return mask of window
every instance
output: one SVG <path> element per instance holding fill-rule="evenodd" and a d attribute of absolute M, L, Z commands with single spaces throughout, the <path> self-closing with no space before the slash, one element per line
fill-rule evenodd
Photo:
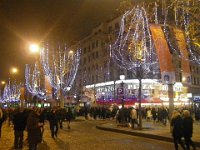
<path fill-rule="evenodd" d="M 98 70 L 98 64 L 96 64 L 96 70 Z"/>
<path fill-rule="evenodd" d="M 99 53 L 97 51 L 96 53 L 96 58 L 100 57 L 99 56 Z"/>
<path fill-rule="evenodd" d="M 99 43 L 97 39 L 96 41 L 96 47 L 98 47 L 98 43 Z"/>
<path fill-rule="evenodd" d="M 84 58 L 84 64 L 86 64 L 86 58 Z"/>
<path fill-rule="evenodd" d="M 84 47 L 83 53 L 86 54 L 87 49 L 85 48 Z"/>
<path fill-rule="evenodd" d="M 93 41 L 92 45 L 92 49 L 96 48 L 95 47 L 95 43 Z"/>
<path fill-rule="evenodd" d="M 109 26 L 108 28 L 108 32 L 111 33 L 112 33 L 112 26 Z"/>

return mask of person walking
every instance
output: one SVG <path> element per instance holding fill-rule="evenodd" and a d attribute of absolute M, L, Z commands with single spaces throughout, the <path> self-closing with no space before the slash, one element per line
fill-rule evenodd
<path fill-rule="evenodd" d="M 178 145 L 179 143 L 184 150 L 185 150 L 185 147 L 183 141 L 181 139 L 183 136 L 183 121 L 179 112 L 178 111 L 174 111 L 171 118 L 171 123 L 170 125 L 173 138 L 174 142 L 175 150 L 178 150 Z"/>
<path fill-rule="evenodd" d="M 43 124 L 38 121 L 40 121 L 39 118 L 39 113 L 38 111 L 40 110 L 35 109 L 37 110 L 31 110 L 31 112 L 29 114 L 27 121 L 27 128 L 28 136 L 29 150 L 37 150 L 37 146 L 41 141 L 42 139 L 41 130 L 40 128 Z"/>
<path fill-rule="evenodd" d="M 68 129 L 72 128 L 70 127 L 70 123 L 73 117 L 72 111 L 73 110 L 69 107 L 66 114 L 67 125 Z"/>
<path fill-rule="evenodd" d="M 0 107 L 0 139 L 1 137 L 1 133 L 2 125 L 4 120 L 4 116 L 3 111 Z"/>
<path fill-rule="evenodd" d="M 193 120 L 191 116 L 189 111 L 188 110 L 184 110 L 183 113 L 183 132 L 186 146 L 187 150 L 190 150 L 190 144 L 193 148 L 193 150 L 197 149 L 196 148 L 194 142 L 191 140 L 193 132 Z"/>
<path fill-rule="evenodd" d="M 23 147 L 24 131 L 26 127 L 26 117 L 24 111 L 24 109 L 22 108 L 18 108 L 14 114 L 13 117 L 14 133 L 14 148 L 16 149 L 20 148 L 18 149 L 22 149 Z"/>
<path fill-rule="evenodd" d="M 135 108 L 133 107 L 130 113 L 131 123 L 131 127 L 134 128 L 134 124 L 137 124 L 138 126 L 137 117 L 137 112 Z"/>
<path fill-rule="evenodd" d="M 58 117 L 56 111 L 56 109 L 52 109 L 52 111 L 50 113 L 49 119 L 51 134 L 51 135 L 53 139 L 56 135 L 57 138 L 58 128 L 58 124 L 59 122 Z"/>

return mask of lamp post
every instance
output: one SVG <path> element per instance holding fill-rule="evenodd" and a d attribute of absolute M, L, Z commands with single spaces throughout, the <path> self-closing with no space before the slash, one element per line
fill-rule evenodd
<path fill-rule="evenodd" d="M 124 108 L 124 96 L 125 92 L 124 88 L 124 84 L 123 80 L 125 80 L 125 75 L 120 75 L 120 80 L 122 81 L 120 87 L 119 91 L 118 89 L 118 94 L 122 95 L 121 96 L 122 103 L 122 107 L 121 110 L 122 108 L 121 112 L 122 126 L 126 125 L 125 124 Z"/>
<path fill-rule="evenodd" d="M 25 75 L 26 79 L 26 87 L 30 93 L 35 97 L 32 98 L 36 100 L 34 100 L 35 105 L 38 105 L 38 98 L 43 99 L 47 98 L 46 97 L 46 91 L 41 87 L 44 87 L 44 80 L 45 82 L 44 76 L 42 76 L 41 72 L 41 68 L 39 64 L 40 64 L 39 58 L 40 50 L 39 45 L 35 43 L 31 43 L 29 46 L 29 51 L 34 55 L 35 59 L 35 66 L 32 74 L 32 76 L 30 71 L 31 69 L 29 65 L 26 65 Z M 42 80 L 42 84 L 41 82 Z"/>
<path fill-rule="evenodd" d="M 70 103 L 70 95 L 69 90 L 70 92 L 71 87 L 68 87 L 66 88 L 67 92 L 67 100 L 69 97 L 69 105 Z M 61 104 L 63 102 L 62 106 L 64 107 L 64 96 L 61 101 Z"/>

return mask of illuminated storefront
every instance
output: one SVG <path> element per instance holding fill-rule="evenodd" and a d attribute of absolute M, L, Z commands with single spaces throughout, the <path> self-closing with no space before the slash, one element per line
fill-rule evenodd
<path fill-rule="evenodd" d="M 169 105 L 168 90 L 168 85 L 164 84 L 163 84 L 158 80 L 147 79 L 143 79 L 142 82 L 142 105 Z M 118 94 L 117 90 L 120 86 L 121 80 L 117 80 L 117 81 L 106 82 L 104 83 L 100 83 L 92 85 L 88 85 L 85 87 L 89 90 L 86 92 L 91 91 L 91 92 L 95 98 L 97 104 L 115 104 L 115 103 L 119 105 L 121 104 L 122 100 L 121 101 L 122 96 Z M 139 80 L 135 79 L 130 79 L 132 80 L 123 80 L 124 86 L 124 93 L 123 97 L 124 99 L 125 105 L 137 105 L 138 101 L 137 99 L 138 95 Z M 173 85 L 174 97 L 174 105 L 186 105 L 190 104 L 191 93 L 188 93 L 187 87 L 183 86 L 183 84 L 179 82 L 177 82 Z"/>

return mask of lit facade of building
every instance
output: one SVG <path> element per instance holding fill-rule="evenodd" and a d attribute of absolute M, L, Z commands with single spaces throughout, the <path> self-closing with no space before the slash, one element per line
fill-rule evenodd
<path fill-rule="evenodd" d="M 80 41 L 82 52 L 81 58 L 80 67 L 77 74 L 75 87 L 81 91 L 78 92 L 82 95 L 86 95 L 91 101 L 95 101 L 98 103 L 120 103 L 118 91 L 117 91 L 120 86 L 121 80 L 120 82 L 119 77 L 123 73 L 127 78 L 123 81 L 125 84 L 125 104 L 132 104 L 137 103 L 137 96 L 138 82 L 131 72 L 118 67 L 111 59 L 109 49 L 109 45 L 114 41 L 115 41 L 118 34 L 120 21 L 121 17 L 100 24 L 92 30 L 92 32 Z M 170 62 L 174 69 L 172 74 L 174 75 L 173 80 L 174 102 L 178 104 L 184 104 L 192 102 L 188 100 L 193 100 L 197 102 L 200 100 L 200 67 L 197 65 L 188 61 L 187 59 L 177 57 L 170 48 L 170 44 L 167 42 L 167 47 L 171 58 Z M 168 87 L 164 79 L 163 74 L 159 74 L 161 75 L 156 79 L 148 79 L 143 80 L 142 91 L 142 98 L 143 102 L 148 103 L 161 103 L 159 104 L 167 103 L 169 99 L 168 96 Z M 176 29 L 170 37 L 174 36 L 176 40 L 176 44 L 185 57 L 190 57 L 186 52 L 187 51 L 186 46 L 182 40 L 183 36 L 182 32 L 180 30 Z M 163 47 L 156 47 L 156 43 L 154 40 L 154 42 L 158 53 L 157 54 L 160 59 L 166 63 L 166 62 L 170 60 L 162 60 L 164 59 L 168 59 L 161 51 Z M 164 40 L 168 42 L 168 39 L 161 39 Z M 164 35 L 164 31 L 160 31 Z M 153 28 L 151 32 L 153 35 Z M 155 30 L 156 35 L 158 31 Z M 162 29 L 162 26 L 159 27 Z"/>

